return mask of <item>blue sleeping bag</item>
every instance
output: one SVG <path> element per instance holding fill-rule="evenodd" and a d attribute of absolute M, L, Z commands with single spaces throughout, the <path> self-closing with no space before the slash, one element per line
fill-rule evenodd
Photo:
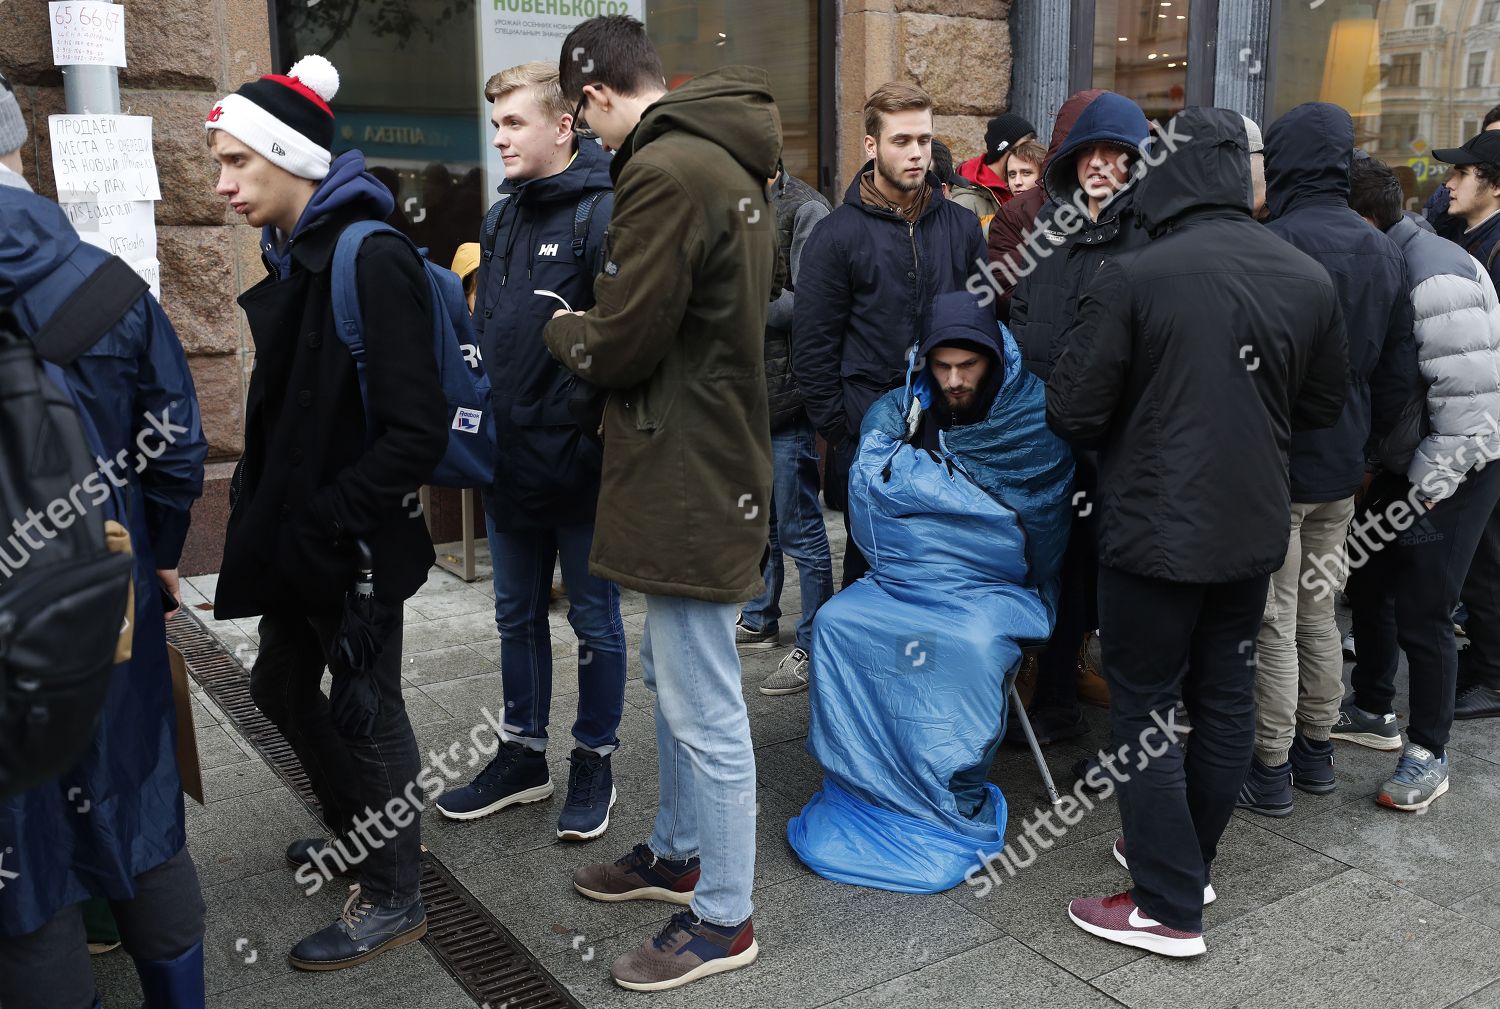
<path fill-rule="evenodd" d="M 985 778 L 1006 723 L 1008 686 L 1021 657 L 1021 643 L 1045 641 L 1051 633 L 1059 567 L 1069 530 L 1070 451 L 1046 428 L 1043 385 L 1022 367 L 1014 339 L 985 312 L 967 323 L 985 327 L 1007 373 L 985 420 L 942 433 L 942 458 L 906 442 L 934 392 L 914 356 L 906 385 L 879 400 L 865 419 L 848 492 L 852 534 L 872 566 L 869 574 L 825 603 L 814 620 L 809 751 L 825 770 L 824 784 L 788 826 L 789 842 L 803 862 L 826 879 L 904 892 L 939 892 L 957 885 L 972 866 L 1002 848 L 1007 809 L 1001 792 Z M 953 332 L 939 315 L 945 295 L 934 309 L 934 327 L 923 351 Z"/>

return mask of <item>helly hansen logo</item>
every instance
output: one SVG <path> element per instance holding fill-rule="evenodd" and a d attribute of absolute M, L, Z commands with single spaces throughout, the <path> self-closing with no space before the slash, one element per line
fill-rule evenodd
<path fill-rule="evenodd" d="M 539 247 L 538 256 L 556 256 L 559 251 L 560 243 L 553 243 L 549 244 L 543 244 Z"/>

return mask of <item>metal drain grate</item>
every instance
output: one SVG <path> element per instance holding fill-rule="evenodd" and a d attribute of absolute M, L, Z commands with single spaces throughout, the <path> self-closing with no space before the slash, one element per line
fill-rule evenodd
<path fill-rule="evenodd" d="M 466 991 L 485 1009 L 584 1009 L 477 899 L 462 886 L 432 853 L 424 848 L 421 890 L 428 918 L 428 931 L 423 943 Z M 259 711 L 250 695 L 248 672 L 189 612 L 181 611 L 167 622 L 168 640 L 183 653 L 189 672 L 273 770 L 279 774 L 316 816 L 320 808 L 297 758 L 279 730 Z"/>

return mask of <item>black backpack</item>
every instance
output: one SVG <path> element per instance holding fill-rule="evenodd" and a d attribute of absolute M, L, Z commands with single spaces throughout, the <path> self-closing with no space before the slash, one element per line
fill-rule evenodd
<path fill-rule="evenodd" d="M 71 394 L 61 370 L 103 337 L 144 293 L 147 285 L 123 261 L 113 257 L 87 278 L 40 330 L 28 338 L 13 315 L 0 311 L 0 800 L 39 785 L 69 770 L 92 743 L 122 636 L 135 617 L 128 609 L 133 581 L 133 558 L 110 550 L 105 539 L 106 504 L 116 493 L 95 458 L 103 454 L 97 433 Z"/>

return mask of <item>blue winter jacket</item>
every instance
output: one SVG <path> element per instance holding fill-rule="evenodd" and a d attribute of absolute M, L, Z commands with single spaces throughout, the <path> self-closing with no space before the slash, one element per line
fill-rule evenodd
<path fill-rule="evenodd" d="M 176 567 L 188 528 L 190 507 L 201 493 L 206 446 L 191 375 L 175 332 L 158 303 L 149 294 L 141 298 L 112 330 L 66 370 L 70 385 L 98 431 L 106 458 L 136 459 L 161 449 L 138 473 L 128 466 L 126 501 L 135 558 L 135 627 L 132 659 L 113 670 L 103 714 L 92 744 L 78 766 L 52 783 L 0 803 L 0 847 L 8 873 L 0 892 L 0 936 L 24 935 L 42 926 L 60 909 L 90 897 L 133 898 L 135 877 L 172 857 L 185 843 L 181 786 L 175 759 L 175 712 L 156 569 Z M 108 256 L 81 242 L 61 208 L 38 195 L 0 187 L 0 305 L 11 305 L 24 329 L 34 333 Z"/>
<path fill-rule="evenodd" d="M 1403 256 L 1392 241 L 1349 208 L 1349 172 L 1355 146 L 1350 114 L 1334 104 L 1314 102 L 1297 106 L 1273 123 L 1265 135 L 1267 201 L 1273 217 L 1266 227 L 1325 267 L 1336 288 L 1346 324 L 1349 366 L 1348 389 L 1342 416 L 1333 427 L 1293 433 L 1290 470 L 1292 501 L 1309 503 L 1336 501 L 1355 493 L 1366 471 L 1367 443 L 1390 430 L 1410 400 L 1421 395 L 1411 305 Z"/>
<path fill-rule="evenodd" d="M 598 495 L 602 455 L 596 443 L 581 431 L 568 407 L 575 377 L 546 350 L 541 331 L 562 303 L 540 291 L 550 291 L 578 311 L 593 307 L 593 286 L 613 208 L 610 157 L 598 144 L 585 141 L 563 173 L 502 187 L 503 200 L 492 245 L 487 239 L 479 269 L 475 317 L 481 356 L 489 380 L 499 454 L 493 490 L 485 496 L 486 508 L 500 530 L 509 531 L 592 523 Z M 581 200 L 592 193 L 596 198 L 581 245 L 575 247 L 575 213 Z"/>

